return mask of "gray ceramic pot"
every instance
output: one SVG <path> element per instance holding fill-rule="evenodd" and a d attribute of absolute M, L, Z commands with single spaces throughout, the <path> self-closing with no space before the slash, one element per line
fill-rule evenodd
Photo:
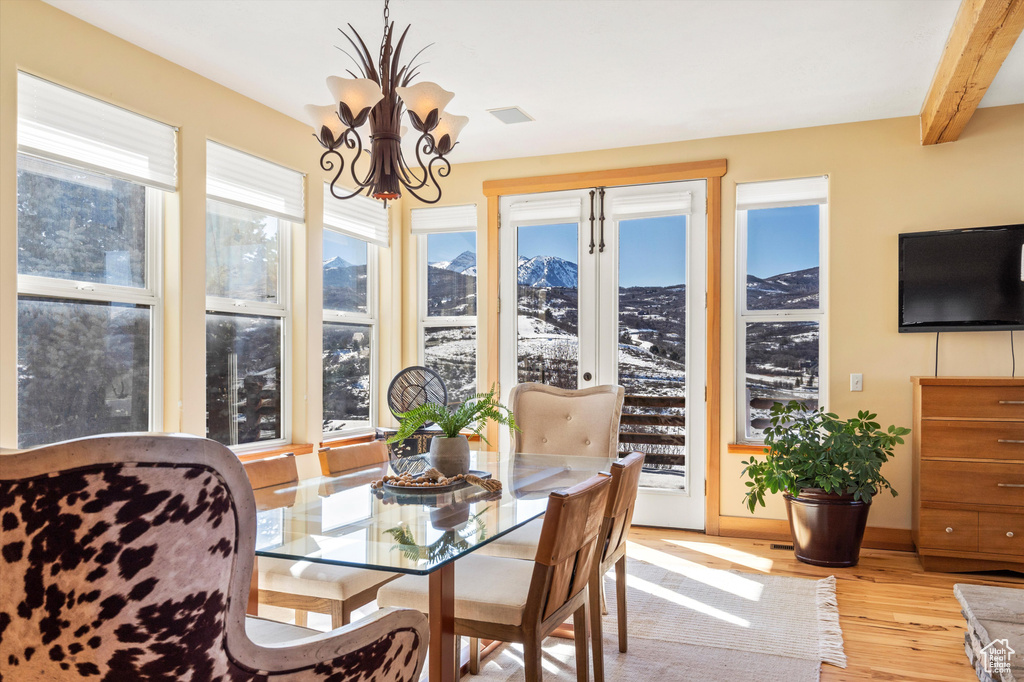
<path fill-rule="evenodd" d="M 433 437 L 430 444 L 429 456 L 431 465 L 448 478 L 459 474 L 465 474 L 469 473 L 470 453 L 468 440 L 464 434 L 453 438 L 438 436 Z"/>

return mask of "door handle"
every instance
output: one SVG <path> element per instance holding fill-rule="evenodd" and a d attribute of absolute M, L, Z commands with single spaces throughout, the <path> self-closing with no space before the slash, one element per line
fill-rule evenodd
<path fill-rule="evenodd" d="M 604 206 L 605 187 L 599 188 L 600 206 L 600 233 L 599 252 L 603 252 L 605 248 L 605 240 L 604 233 L 605 219 Z"/>
<path fill-rule="evenodd" d="M 999 487 L 1016 488 L 1024 488 L 1024 484 L 1002 483 L 997 483 L 998 488 Z"/>
<path fill-rule="evenodd" d="M 589 254 L 593 254 L 595 246 L 594 231 L 595 216 L 594 209 L 595 190 L 590 190 L 589 194 L 590 198 L 590 233 Z"/>
<path fill-rule="evenodd" d="M 997 439 L 997 443 L 1004 444 L 1024 444 L 1024 440 L 1002 439 Z"/>
<path fill-rule="evenodd" d="M 997 402 L 1001 405 L 1024 405 L 1024 400 L 1000 400 Z"/>
<path fill-rule="evenodd" d="M 583 380 L 586 381 L 591 381 L 592 379 L 592 374 L 589 372 L 585 372 L 583 375 Z"/>

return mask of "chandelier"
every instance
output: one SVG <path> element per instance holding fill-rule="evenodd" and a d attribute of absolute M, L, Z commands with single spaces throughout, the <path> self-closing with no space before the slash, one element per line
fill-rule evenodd
<path fill-rule="evenodd" d="M 333 76 L 327 78 L 327 87 L 335 102 L 326 106 L 308 105 L 304 109 L 314 127 L 314 136 L 325 150 L 319 164 L 327 172 L 336 171 L 330 185 L 331 194 L 338 199 L 348 199 L 362 193 L 384 202 L 401 197 L 404 190 L 424 203 L 433 204 L 441 199 L 439 179 L 447 177 L 451 167 L 447 158 L 469 118 L 450 114 L 443 109 L 455 95 L 434 83 L 425 81 L 411 84 L 418 74 L 419 64 L 414 63 L 423 50 L 403 65 L 400 57 L 410 25 L 393 46 L 394 23 L 389 21 L 388 0 L 384 0 L 384 32 L 377 63 L 358 32 L 349 24 L 352 36 L 339 28 L 355 52 L 355 56 L 345 52 L 354 62 L 360 75 L 348 70 L 349 78 Z M 415 146 L 415 166 L 409 166 L 400 144 L 408 129 L 401 125 L 403 110 L 408 111 L 410 123 L 418 135 Z M 359 128 L 369 123 L 369 168 L 361 178 L 355 164 L 365 150 Z M 351 191 L 337 184 L 347 168 L 357 189 Z"/>

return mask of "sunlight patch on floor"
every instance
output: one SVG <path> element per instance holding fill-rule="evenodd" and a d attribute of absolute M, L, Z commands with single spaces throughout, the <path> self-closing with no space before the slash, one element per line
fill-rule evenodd
<path fill-rule="evenodd" d="M 747 620 L 686 596 L 681 595 L 666 588 L 631 575 L 628 581 L 630 587 L 646 592 L 651 595 L 729 623 L 745 628 L 749 628 L 751 624 Z"/>
<path fill-rule="evenodd" d="M 632 558 L 661 567 L 683 576 L 751 601 L 759 601 L 764 586 L 755 581 L 725 570 L 710 568 L 682 558 L 633 542 L 627 542 L 627 555 Z M 634 577 L 630 576 L 626 583 L 631 584 Z"/>
<path fill-rule="evenodd" d="M 770 573 L 773 566 L 773 560 L 726 546 L 720 545 L 710 542 L 700 542 L 666 539 L 662 541 L 697 552 L 735 563 L 766 573 Z"/>

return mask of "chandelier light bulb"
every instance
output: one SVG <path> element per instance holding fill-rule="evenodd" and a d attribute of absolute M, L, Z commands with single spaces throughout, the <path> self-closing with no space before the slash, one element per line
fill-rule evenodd
<path fill-rule="evenodd" d="M 445 90 L 437 84 L 429 81 L 423 81 L 407 87 L 396 87 L 395 92 L 402 100 L 408 112 L 414 128 L 421 132 L 428 132 L 436 126 L 439 116 L 449 102 L 454 97 L 454 93 Z"/>
<path fill-rule="evenodd" d="M 344 130 L 344 126 L 337 114 L 337 107 L 333 105 L 306 105 L 304 109 L 307 119 L 314 129 L 314 134 L 324 147 L 331 148 L 339 141 Z M 323 128 L 327 128 L 330 137 L 323 132 Z"/>
<path fill-rule="evenodd" d="M 457 142 L 458 135 L 468 122 L 469 118 L 465 116 L 459 116 L 451 114 L 447 112 L 441 112 L 437 126 L 431 131 L 437 147 L 438 153 L 443 156 L 450 152 Z"/>
<path fill-rule="evenodd" d="M 347 126 L 354 128 L 363 124 L 374 106 L 384 98 L 381 88 L 375 81 L 365 78 L 343 78 L 335 76 L 327 77 L 327 86 L 338 106 L 338 112 L 341 119 Z"/>

